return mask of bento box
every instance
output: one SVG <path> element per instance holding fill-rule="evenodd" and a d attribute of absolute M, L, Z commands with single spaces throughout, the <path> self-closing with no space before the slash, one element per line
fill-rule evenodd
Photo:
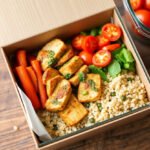
<path fill-rule="evenodd" d="M 126 46 L 131 52 L 135 60 L 136 64 L 136 73 L 137 73 L 147 92 L 147 98 L 149 101 L 150 97 L 150 91 L 149 93 L 150 85 L 150 78 L 148 73 L 142 61 L 138 52 L 135 47 L 129 34 L 125 26 L 123 25 L 120 14 L 119 14 L 118 10 L 113 7 L 111 9 L 103 10 L 105 11 L 100 11 L 87 17 L 81 19 L 75 20 L 71 23 L 52 29 L 48 31 L 26 39 L 1 48 L 3 55 L 11 77 L 13 83 L 21 105 L 24 112 L 26 114 L 25 108 L 24 107 L 20 96 L 16 86 L 16 80 L 14 76 L 14 73 L 11 67 L 11 63 L 10 59 L 11 57 L 18 49 L 22 48 L 27 50 L 27 52 L 33 52 L 40 49 L 44 45 L 52 39 L 57 38 L 59 38 L 65 40 L 69 37 L 70 37 L 79 33 L 82 31 L 102 25 L 111 21 L 122 28 L 123 35 L 122 39 Z M 129 123 L 134 120 L 144 116 L 150 113 L 150 105 L 148 102 L 147 104 L 141 107 L 129 111 L 105 120 L 92 124 L 89 126 L 80 129 L 71 133 L 43 142 L 41 142 L 35 133 L 31 130 L 35 144 L 38 149 L 49 149 L 47 148 L 55 149 L 59 149 L 63 147 L 90 137 L 94 135 L 104 131 L 123 124 L 125 123 Z"/>

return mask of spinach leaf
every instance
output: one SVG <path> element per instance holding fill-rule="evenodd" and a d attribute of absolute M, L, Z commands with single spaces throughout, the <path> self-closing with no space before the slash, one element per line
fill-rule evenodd
<path fill-rule="evenodd" d="M 90 32 L 90 35 L 95 36 L 96 36 L 100 33 L 97 32 L 99 32 L 97 28 L 93 28 Z"/>
<path fill-rule="evenodd" d="M 124 48 L 122 51 L 122 55 L 123 55 L 126 61 L 126 62 L 130 63 L 134 62 L 134 59 L 130 51 Z"/>
<path fill-rule="evenodd" d="M 110 75 L 110 76 L 115 77 L 121 72 L 121 67 L 118 61 L 117 60 L 113 60 L 112 62 L 108 67 L 108 71 Z"/>
<path fill-rule="evenodd" d="M 99 74 L 102 78 L 104 81 L 108 81 L 107 77 L 105 73 L 102 69 L 97 67 L 93 65 L 90 65 L 89 68 L 90 72 L 97 74 Z"/>

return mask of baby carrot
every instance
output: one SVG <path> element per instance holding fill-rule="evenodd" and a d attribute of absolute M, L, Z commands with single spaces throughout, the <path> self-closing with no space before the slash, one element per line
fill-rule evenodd
<path fill-rule="evenodd" d="M 31 101 L 33 106 L 35 109 L 39 109 L 40 107 L 40 102 L 35 90 L 31 80 L 28 74 L 27 69 L 23 66 L 18 66 L 20 67 L 16 67 L 16 72 L 22 86 L 24 91 Z"/>
<path fill-rule="evenodd" d="M 38 91 L 38 83 L 36 75 L 32 67 L 33 66 L 28 66 L 30 67 L 26 67 L 28 73 L 33 84 L 36 91 L 37 93 Z"/>
<path fill-rule="evenodd" d="M 35 60 L 31 62 L 33 68 L 37 76 L 38 81 L 38 85 L 39 91 L 41 102 L 43 108 L 45 108 L 45 105 L 47 98 L 46 90 L 44 85 L 42 81 L 42 71 L 40 62 L 37 60 Z"/>
<path fill-rule="evenodd" d="M 16 57 L 16 58 L 18 65 L 22 66 L 27 67 L 27 62 L 26 51 L 24 50 L 19 50 L 18 52 L 17 50 Z"/>

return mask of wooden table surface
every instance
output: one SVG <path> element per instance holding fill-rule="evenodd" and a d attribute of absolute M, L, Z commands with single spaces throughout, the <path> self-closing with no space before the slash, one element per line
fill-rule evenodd
<path fill-rule="evenodd" d="M 34 142 L 32 138 L 24 115 L 20 105 L 8 73 L 6 66 L 0 52 L 0 150 L 35 150 Z M 138 121 L 120 127 L 104 133 L 98 135 L 88 140 L 82 141 L 71 146 L 62 149 L 65 150 L 96 150 L 150 150 L 150 115 Z M 0 44 L 5 44 L 7 38 L 8 44 L 12 40 L 10 35 L 8 39 L 9 31 L 5 31 L 3 37 L 1 33 Z M 2 9 L 0 9 L 0 14 L 2 15 Z M 145 59 L 147 60 L 146 64 L 148 64 L 149 59 Z M 3 1 L 3 5 L 7 5 L 4 3 L 7 1 Z M 4 22 L 6 18 L 2 18 Z M 3 31 L 2 27 L 0 30 Z M 6 26 L 4 24 L 3 28 Z M 17 35 L 18 37 L 21 35 Z M 6 37 L 6 39 L 3 38 Z"/>

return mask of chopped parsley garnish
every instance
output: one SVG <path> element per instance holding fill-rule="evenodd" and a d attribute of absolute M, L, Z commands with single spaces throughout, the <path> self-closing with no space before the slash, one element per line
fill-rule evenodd
<path fill-rule="evenodd" d="M 82 94 L 83 95 L 85 96 L 88 95 L 88 91 L 83 91 Z"/>
<path fill-rule="evenodd" d="M 71 74 L 67 73 L 69 74 L 67 74 L 63 77 L 65 77 L 65 79 L 70 79 L 71 78 Z"/>
<path fill-rule="evenodd" d="M 87 108 L 89 108 L 90 107 L 90 103 L 86 103 L 83 105 Z"/>
<path fill-rule="evenodd" d="M 95 119 L 93 118 L 91 118 L 89 119 L 90 123 L 95 123 Z"/>
<path fill-rule="evenodd" d="M 58 99 L 53 99 L 52 102 L 52 104 L 56 105 L 60 104 L 59 103 Z"/>
<path fill-rule="evenodd" d="M 56 130 L 54 131 L 58 130 L 58 127 L 55 123 L 53 126 L 53 130 Z"/>
<path fill-rule="evenodd" d="M 98 110 L 101 111 L 102 109 L 102 104 L 101 103 L 97 103 Z"/>
<path fill-rule="evenodd" d="M 126 96 L 122 95 L 121 98 L 122 101 L 125 101 L 126 100 Z"/>
<path fill-rule="evenodd" d="M 89 85 L 93 91 L 97 91 L 99 89 L 97 89 L 94 81 L 90 79 L 90 80 L 87 81 Z"/>
<path fill-rule="evenodd" d="M 129 78 L 131 77 L 127 78 L 127 81 L 133 81 L 133 78 Z"/>
<path fill-rule="evenodd" d="M 85 74 L 83 72 L 79 72 L 78 75 L 79 80 L 80 82 L 84 82 L 85 80 Z"/>
<path fill-rule="evenodd" d="M 112 92 L 111 91 L 110 96 L 116 96 L 116 92 Z"/>
<path fill-rule="evenodd" d="M 49 51 L 48 60 L 49 58 L 48 65 L 50 66 L 56 63 L 57 61 L 56 57 L 55 59 L 54 56 L 55 55 L 54 51 L 50 50 L 52 51 Z"/>

